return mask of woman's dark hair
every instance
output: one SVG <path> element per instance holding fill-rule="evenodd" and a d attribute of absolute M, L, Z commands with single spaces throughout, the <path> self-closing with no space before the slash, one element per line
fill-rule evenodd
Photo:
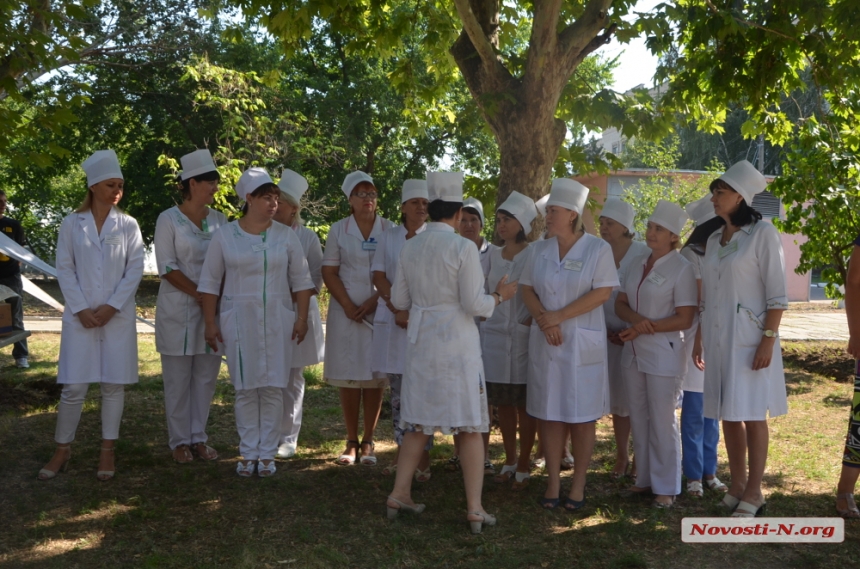
<path fill-rule="evenodd" d="M 460 209 L 466 209 L 462 207 L 462 202 L 449 202 L 441 200 L 434 200 L 428 204 L 428 213 L 430 220 L 436 222 L 448 219 L 453 218 Z"/>
<path fill-rule="evenodd" d="M 522 243 L 527 241 L 527 236 L 521 223 L 521 228 L 516 236 L 515 241 L 517 243 Z M 501 210 L 497 210 L 497 215 L 500 214 L 504 215 L 509 218 L 516 219 L 516 217 L 508 211 L 500 209 Z"/>
<path fill-rule="evenodd" d="M 207 172 L 184 180 L 181 179 L 181 174 L 178 178 L 180 192 L 183 200 L 186 200 L 190 198 L 190 180 L 194 180 L 198 182 L 207 181 L 220 181 L 220 176 L 216 169 L 216 171 Z"/>
<path fill-rule="evenodd" d="M 274 194 L 272 195 L 280 196 L 280 189 L 276 184 L 272 183 L 265 183 L 249 194 L 256 198 L 265 195 Z M 243 205 L 241 211 L 243 215 L 246 215 L 248 211 L 248 205 L 247 200 Z"/>
<path fill-rule="evenodd" d="M 462 208 L 464 212 L 477 216 L 479 220 L 481 220 L 482 225 L 482 229 L 484 224 L 480 213 L 476 208 L 468 206 Z"/>
<path fill-rule="evenodd" d="M 708 238 L 717 230 L 724 225 L 724 220 L 719 217 L 715 217 L 701 224 L 697 225 L 686 241 L 683 247 L 689 247 L 697 254 L 701 256 L 705 255 L 705 248 Z"/>
<path fill-rule="evenodd" d="M 762 219 L 762 214 L 746 203 L 746 201 L 743 197 L 737 209 L 730 217 L 730 222 L 737 227 L 742 227 L 748 225 L 754 221 L 758 221 Z M 723 180 L 718 178 L 711 182 L 709 188 L 712 194 L 717 189 L 727 189 L 736 192 L 736 190 Z"/>

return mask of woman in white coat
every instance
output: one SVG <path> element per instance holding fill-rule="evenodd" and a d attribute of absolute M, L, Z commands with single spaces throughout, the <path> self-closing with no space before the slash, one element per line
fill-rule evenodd
<path fill-rule="evenodd" d="M 429 211 L 431 222 L 426 231 L 410 240 L 403 247 L 392 293 L 392 304 L 399 310 L 408 310 L 407 348 L 402 390 L 401 425 L 407 432 L 401 447 L 394 489 L 386 502 L 390 520 L 402 510 L 417 513 L 424 510 L 424 504 L 415 504 L 411 497 L 411 480 L 427 440 L 437 431 L 447 434 L 458 433 L 460 438 L 460 459 L 465 485 L 468 521 L 474 533 L 480 533 L 483 525 L 495 525 L 496 519 L 486 512 L 481 504 L 483 443 L 480 434 L 489 430 L 489 423 L 478 332 L 473 320 L 475 316 L 490 317 L 497 304 L 512 297 L 516 290 L 516 283 L 507 283 L 503 279 L 492 296 L 484 293 L 484 278 L 479 265 L 477 251 L 472 243 L 455 234 L 462 206 L 462 178 L 446 173 L 428 173 Z"/>
<path fill-rule="evenodd" d="M 325 344 L 324 378 L 329 385 L 338 387 L 347 435 L 346 448 L 336 461 L 339 465 L 353 465 L 361 451 L 361 465 L 373 466 L 377 463 L 373 439 L 381 408 L 384 388 L 388 377 L 379 373 L 375 378 L 372 370 L 373 314 L 377 307 L 379 296 L 372 283 L 371 267 L 380 238 L 394 224 L 376 214 L 377 190 L 370 175 L 360 171 L 347 174 L 341 189 L 349 200 L 352 215 L 331 225 L 323 257 L 322 277 L 331 295 L 328 311 Z M 363 437 L 358 440 L 359 418 L 363 406 L 364 413 Z"/>
<path fill-rule="evenodd" d="M 637 468 L 636 484 L 630 491 L 636 494 L 654 493 L 653 506 L 660 508 L 671 507 L 681 488 L 680 438 L 675 411 L 686 366 L 686 354 L 680 333 L 691 326 L 698 304 L 696 283 L 692 265 L 676 251 L 680 244 L 680 235 L 688 218 L 681 206 L 661 199 L 648 221 L 645 240 L 651 252 L 634 258 L 622 279 L 624 284 L 616 300 L 616 315 L 632 326 L 620 332 L 619 337 L 624 343 L 622 359 L 629 400 L 630 417 Z"/>
<path fill-rule="evenodd" d="M 610 400 L 610 408 L 616 445 L 616 458 L 611 477 L 618 479 L 627 474 L 631 463 L 629 456 L 630 422 L 629 401 L 626 384 L 621 363 L 621 357 L 624 344 L 617 335 L 628 326 L 617 316 L 615 310 L 615 303 L 620 289 L 613 290 L 609 299 L 603 306 L 608 335 L 607 351 Z M 599 234 L 611 247 L 615 264 L 618 270 L 619 280 L 624 275 L 632 260 L 651 251 L 644 242 L 634 240 L 635 229 L 634 225 L 635 213 L 633 206 L 616 197 L 606 199 L 599 218 Z M 625 284 L 621 280 L 621 288 Z"/>
<path fill-rule="evenodd" d="M 207 207 L 213 202 L 220 178 L 209 150 L 201 149 L 181 157 L 182 171 L 180 177 L 182 203 L 162 212 L 157 219 L 154 241 L 154 251 L 161 280 L 156 307 L 156 349 L 161 355 L 169 444 L 174 460 L 179 463 L 192 463 L 194 454 L 204 460 L 216 460 L 219 454 L 207 443 L 206 425 L 221 363 L 220 355 L 213 353 L 205 343 L 201 304 L 202 298 L 196 287 L 212 234 L 228 221 L 221 212 Z"/>
<path fill-rule="evenodd" d="M 394 281 L 401 250 L 406 242 L 426 229 L 428 199 L 427 182 L 423 180 L 409 179 L 404 181 L 401 194 L 401 208 L 402 224 L 386 231 L 382 235 L 372 264 L 373 282 L 380 295 L 379 305 L 374 315 L 373 349 L 373 372 L 387 374 L 390 387 L 390 402 L 394 436 L 399 449 L 402 444 L 404 431 L 400 427 L 402 381 L 407 341 L 405 326 L 394 321 L 398 311 L 391 302 L 391 288 Z M 431 478 L 429 451 L 433 443 L 431 438 L 427 444 L 415 474 L 416 481 L 425 482 Z M 397 460 L 396 456 L 394 462 L 382 471 L 387 475 L 397 470 Z"/>
<path fill-rule="evenodd" d="M 572 512 L 585 506 L 586 475 L 596 437 L 595 422 L 608 411 L 608 396 L 606 350 L 606 331 L 602 307 L 619 282 L 610 246 L 604 241 L 581 231 L 581 216 L 589 190 L 571 179 L 558 179 L 553 181 L 547 207 L 546 224 L 553 237 L 533 244 L 520 281 L 524 301 L 533 319 L 530 335 L 527 410 L 530 415 L 543 421 L 541 436 L 546 457 L 548 484 L 541 506 L 551 510 L 559 505 L 562 449 L 568 429 L 572 434 L 574 465 L 573 484 L 563 506 Z"/>
<path fill-rule="evenodd" d="M 692 326 L 683 332 L 687 364 L 682 384 L 681 440 L 682 450 L 682 471 L 687 480 L 686 491 L 689 496 L 698 497 L 703 496 L 705 484 L 711 490 L 726 492 L 728 488 L 716 477 L 719 437 L 719 421 L 704 417 L 703 408 L 704 372 L 691 363 L 696 336 L 700 323 L 697 310 Z M 716 217 L 709 195 L 686 206 L 686 211 L 696 225 L 680 252 L 692 265 L 697 281 L 698 297 L 701 301 L 701 276 L 708 237 L 721 227 L 722 220 Z"/>
<path fill-rule="evenodd" d="M 300 345 L 293 339 L 293 367 L 290 371 L 288 387 L 283 390 L 283 416 L 277 458 L 287 459 L 295 455 L 302 421 L 303 398 L 305 389 L 304 367 L 322 362 L 324 358 L 324 338 L 323 329 L 317 296 L 322 288 L 321 268 L 323 255 L 319 238 L 315 232 L 305 226 L 300 214 L 301 210 L 301 199 L 308 187 L 308 182 L 303 176 L 289 169 L 285 169 L 278 184 L 280 191 L 277 210 L 274 220 L 293 229 L 300 241 L 314 286 L 309 304 L 308 333 Z M 294 310 L 298 309 L 294 298 Z"/>
<path fill-rule="evenodd" d="M 701 319 L 708 324 L 700 328 L 702 342 L 697 341 L 692 358 L 705 371 L 704 416 L 722 420 L 724 438 L 730 466 L 731 484 L 722 502 L 737 517 L 753 517 L 762 511 L 765 504 L 761 486 L 766 464 L 769 435 L 767 418 L 787 414 L 787 398 L 778 329 L 784 310 L 788 309 L 784 257 L 779 233 L 773 225 L 761 220 L 761 214 L 751 207 L 753 197 L 766 188 L 767 181 L 748 161 L 742 161 L 733 166 L 710 185 L 715 212 L 724 222 L 723 229 L 710 236 L 707 245 L 702 280 L 704 309 Z M 707 366 L 702 359 L 702 353 L 707 357 Z"/>
<path fill-rule="evenodd" d="M 39 473 L 39 480 L 52 479 L 68 462 L 89 384 L 99 382 L 101 390 L 102 441 L 97 478 L 102 481 L 110 480 L 115 474 L 114 453 L 124 405 L 124 385 L 138 382 L 138 371 L 135 293 L 142 277 L 144 252 L 142 238 L 137 222 L 116 208 L 123 195 L 123 177 L 116 154 L 112 149 L 94 152 L 82 165 L 87 176 L 88 192 L 81 206 L 63 220 L 60 228 L 56 254 L 58 281 L 66 303 L 63 319 L 57 381 L 64 386 L 60 398 L 55 435 L 57 447 L 53 457 Z"/>
<path fill-rule="evenodd" d="M 506 461 L 496 479 L 497 482 L 507 482 L 514 477 L 513 489 L 518 490 L 525 487 L 530 476 L 530 458 L 535 439 L 536 421 L 526 413 L 529 332 L 531 317 L 519 293 L 512 301 L 500 306 L 482 325 L 482 354 L 487 381 L 488 403 L 498 409 L 499 424 L 505 450 Z M 515 190 L 498 208 L 496 214 L 496 233 L 504 242 L 504 246 L 493 250 L 490 255 L 488 286 L 494 289 L 497 283 L 506 278 L 512 281 L 518 280 L 528 258 L 529 246 L 526 236 L 537 213 L 534 201 Z M 517 427 L 519 423 L 520 447 L 517 454 Z"/>
<path fill-rule="evenodd" d="M 280 191 L 262 168 L 251 168 L 243 173 L 236 186 L 236 194 L 246 203 L 243 217 L 224 226 L 213 236 L 202 270 L 198 289 L 202 296 L 206 342 L 214 352 L 226 354 L 231 380 L 236 391 L 234 408 L 242 458 L 237 465 L 237 474 L 250 478 L 256 469 L 260 477 L 272 476 L 276 471 L 274 457 L 277 450 L 283 411 L 283 393 L 293 364 L 293 340 L 302 341 L 307 333 L 309 301 L 314 288 L 301 245 L 294 231 L 273 221 Z M 294 313 L 291 291 L 295 295 L 297 308 Z M 215 313 L 220 296 L 220 317 Z"/>

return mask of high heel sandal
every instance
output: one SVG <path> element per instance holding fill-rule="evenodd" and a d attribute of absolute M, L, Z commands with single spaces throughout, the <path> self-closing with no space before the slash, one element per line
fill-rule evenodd
<path fill-rule="evenodd" d="M 377 457 L 372 454 L 365 454 L 362 448 L 366 445 L 370 445 L 370 453 L 373 453 L 375 449 L 375 445 L 373 441 L 361 440 L 360 446 L 362 449 L 362 455 L 360 459 L 360 464 L 364 466 L 376 466 L 377 462 Z"/>
<path fill-rule="evenodd" d="M 500 473 L 494 476 L 494 481 L 497 483 L 504 483 L 509 481 L 516 474 L 517 468 L 517 464 L 509 465 L 503 465 Z"/>
<path fill-rule="evenodd" d="M 395 508 L 387 505 L 387 516 L 389 520 L 394 520 L 401 511 L 417 514 L 422 513 L 425 509 L 425 504 L 421 504 L 409 505 L 391 496 L 388 496 L 388 500 L 395 502 L 399 507 Z"/>
<path fill-rule="evenodd" d="M 467 521 L 469 522 L 472 534 L 481 534 L 483 526 L 495 526 L 497 521 L 495 517 L 487 513 L 475 512 L 470 512 L 467 514 Z M 468 516 L 478 516 L 482 519 L 478 521 L 469 520 Z"/>
<path fill-rule="evenodd" d="M 191 463 L 194 459 L 191 451 L 188 445 L 183 444 L 178 446 L 173 450 L 172 455 L 173 459 L 176 463 L 185 464 Z"/>
<path fill-rule="evenodd" d="M 106 471 L 99 470 L 97 473 L 97 477 L 99 481 L 108 481 L 112 479 L 115 475 L 115 470 Z M 112 447 L 108 448 L 104 447 L 100 447 L 102 452 L 114 452 L 116 448 Z"/>
<path fill-rule="evenodd" d="M 66 472 L 71 456 L 70 445 L 58 445 L 58 449 L 60 448 L 69 449 L 68 455 L 65 459 L 57 469 L 56 471 L 51 471 L 46 468 L 42 468 L 39 472 L 37 477 L 39 480 L 46 481 L 52 479 L 60 472 Z"/>
<path fill-rule="evenodd" d="M 428 482 L 431 478 L 432 475 L 430 465 L 423 471 L 417 468 L 414 474 L 414 481 L 421 483 Z"/>
<path fill-rule="evenodd" d="M 257 472 L 258 476 L 264 478 L 273 476 L 277 470 L 275 464 L 274 460 L 263 461 L 265 460 L 259 460 L 257 464 Z"/>
<path fill-rule="evenodd" d="M 343 466 L 349 466 L 354 464 L 356 460 L 356 456 L 352 455 L 346 453 L 352 448 L 356 448 L 356 455 L 358 454 L 360 446 L 358 441 L 352 440 L 347 440 L 346 452 L 338 457 L 335 462 L 337 464 Z"/>
<path fill-rule="evenodd" d="M 851 493 L 842 493 L 837 495 L 837 507 L 836 509 L 839 516 L 845 519 L 855 519 L 860 518 L 860 512 L 854 500 L 854 495 Z M 840 509 L 838 506 L 838 499 L 842 499 L 846 501 L 847 509 Z"/>

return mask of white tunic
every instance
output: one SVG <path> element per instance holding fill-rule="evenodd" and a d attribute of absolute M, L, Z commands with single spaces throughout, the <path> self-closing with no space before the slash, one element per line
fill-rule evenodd
<path fill-rule="evenodd" d="M 530 327 L 524 323 L 531 317 L 522 299 L 521 289 L 512 299 L 499 305 L 489 319 L 482 323 L 481 330 L 482 349 L 485 374 L 488 382 L 507 384 L 526 384 L 528 368 L 528 348 Z M 519 281 L 530 250 L 528 246 L 509 261 L 502 257 L 502 248 L 495 247 L 490 254 L 490 265 L 487 283 L 490 289 L 495 290 L 498 283 L 504 276 L 508 274 L 508 282 Z"/>
<path fill-rule="evenodd" d="M 627 268 L 627 272 L 623 277 L 624 287 L 622 292 L 626 293 L 631 309 L 647 319 L 657 320 L 673 316 L 677 307 L 698 307 L 698 296 L 695 275 L 691 264 L 678 251 L 673 250 L 656 261 L 647 276 L 643 279 L 644 270 L 651 252 L 649 251 L 633 260 Z M 687 366 L 686 355 L 680 331 L 673 331 L 641 335 L 625 344 L 622 355 L 622 365 L 629 368 L 635 359 L 639 372 L 654 375 L 679 378 L 684 375 Z"/>
<path fill-rule="evenodd" d="M 687 369 L 683 379 L 681 387 L 683 391 L 702 393 L 704 389 L 704 371 L 698 369 L 692 362 L 692 354 L 695 343 L 695 337 L 700 323 L 698 310 L 697 310 L 691 327 L 683 332 L 683 341 L 685 346 Z M 680 254 L 686 258 L 690 262 L 693 267 L 695 276 L 697 281 L 701 281 L 702 268 L 704 260 L 704 255 L 699 255 L 690 247 L 685 247 L 680 250 Z"/>
<path fill-rule="evenodd" d="M 301 344 L 296 344 L 297 340 L 293 340 L 293 367 L 303 367 L 319 363 L 324 360 L 325 346 L 324 334 L 317 294 L 310 298 L 308 316 L 308 331 Z M 323 255 L 319 238 L 313 230 L 295 223 L 292 227 L 300 242 L 307 261 L 310 275 L 317 292 L 322 290 L 322 280 L 321 271 Z M 298 307 L 294 305 L 294 311 Z"/>
<path fill-rule="evenodd" d="M 578 423 L 596 420 L 608 412 L 606 330 L 602 306 L 561 323 L 563 345 L 550 346 L 535 322 L 530 331 L 527 412 L 534 417 L 544 420 Z M 519 284 L 531 286 L 546 309 L 551 311 L 563 308 L 593 289 L 618 286 L 619 282 L 611 248 L 605 241 L 584 233 L 560 262 L 557 238 L 553 238 L 532 244 L 532 249 Z"/>
<path fill-rule="evenodd" d="M 106 383 L 129 384 L 138 382 L 138 362 L 135 299 L 135 293 L 142 277 L 144 262 L 144 250 L 141 234 L 136 220 L 112 207 L 99 235 L 91 212 L 73 213 L 66 217 L 61 224 L 56 253 L 56 264 L 58 280 L 66 305 L 63 318 L 57 383 Z M 76 314 L 85 309 L 96 309 L 105 303 L 118 310 L 105 326 L 94 328 L 84 328 Z"/>
<path fill-rule="evenodd" d="M 396 325 L 394 314 L 390 310 L 384 300 L 380 298 L 374 317 L 373 344 L 373 358 L 372 369 L 373 373 L 402 374 L 405 365 L 406 331 L 402 328 Z M 389 283 L 394 283 L 399 259 L 403 245 L 407 242 L 406 237 L 408 231 L 404 226 L 400 225 L 386 231 L 381 235 L 371 268 L 372 271 L 384 272 Z M 427 228 L 425 223 L 415 233 L 420 234 Z"/>
<path fill-rule="evenodd" d="M 403 423 L 421 426 L 446 432 L 455 429 L 484 432 L 488 429 L 486 396 L 478 330 L 473 321 L 474 316 L 491 317 L 496 299 L 484 293 L 484 280 L 474 243 L 455 234 L 453 228 L 443 223 L 429 223 L 425 232 L 407 241 L 402 250 L 392 293 L 392 304 L 400 310 L 409 309 L 408 339 L 401 397 L 401 417 Z"/>
<path fill-rule="evenodd" d="M 153 245 L 159 274 L 161 278 L 156 306 L 155 337 L 157 351 L 163 355 L 178 356 L 212 353 L 205 342 L 202 310 L 194 297 L 185 293 L 162 277 L 170 271 L 179 271 L 195 284 L 199 282 L 200 274 L 213 233 L 228 221 L 220 211 L 209 209 L 200 229 L 175 206 L 159 214 L 157 221 Z"/>
<path fill-rule="evenodd" d="M 767 309 L 788 309 L 784 256 L 778 232 L 770 223 L 760 221 L 745 226 L 735 233 L 725 248 L 720 245 L 721 232 L 715 232 L 708 240 L 702 278 L 704 311 L 702 315 L 704 350 L 706 356 L 704 400 L 704 415 L 709 418 L 733 421 L 762 420 L 787 413 L 787 401 L 780 343 L 778 337 L 774 343 L 772 360 L 768 368 L 752 371 L 754 354 L 761 341 Z"/>
<path fill-rule="evenodd" d="M 378 215 L 366 242 L 353 215 L 334 223 L 331 227 L 328 235 L 322 265 L 339 267 L 338 275 L 342 282 L 351 301 L 359 306 L 376 292 L 372 282 L 371 265 L 382 234 L 394 225 Z M 328 379 L 365 381 L 372 380 L 372 353 L 373 333 L 368 324 L 372 321 L 366 316 L 366 323 L 350 320 L 338 302 L 332 297 L 329 304 L 326 327 L 324 377 Z"/>
<path fill-rule="evenodd" d="M 290 370 L 294 365 L 291 338 L 295 317 L 290 291 L 297 292 L 314 288 L 301 245 L 294 231 L 276 221 L 262 235 L 253 235 L 246 232 L 235 221 L 221 227 L 213 236 L 202 270 L 198 290 L 202 293 L 221 295 L 220 326 L 231 379 L 235 389 L 255 389 L 263 387 L 286 388 Z M 220 289 L 224 279 L 223 295 Z"/>

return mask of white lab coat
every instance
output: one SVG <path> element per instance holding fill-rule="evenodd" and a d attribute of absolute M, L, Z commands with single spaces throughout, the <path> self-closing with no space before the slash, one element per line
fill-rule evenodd
<path fill-rule="evenodd" d="M 396 325 L 394 313 L 391 312 L 384 300 L 380 298 L 373 322 L 373 358 L 372 369 L 373 373 L 398 374 L 403 374 L 407 337 L 404 329 Z M 396 275 L 397 266 L 403 245 L 407 242 L 406 238 L 407 230 L 404 226 L 400 225 L 386 231 L 381 235 L 371 268 L 373 272 L 379 271 L 384 273 L 389 283 L 394 283 Z M 417 230 L 416 234 L 422 233 L 426 228 L 426 223 Z"/>
<path fill-rule="evenodd" d="M 63 319 L 57 383 L 105 383 L 130 384 L 138 382 L 138 363 L 135 300 L 135 293 L 142 277 L 144 262 L 144 250 L 141 234 L 136 220 L 112 207 L 99 234 L 91 211 L 71 214 L 64 219 L 60 228 L 56 254 L 56 264 L 58 281 L 66 303 Z M 84 328 L 76 314 L 85 309 L 95 309 L 105 303 L 118 310 L 105 326 L 94 328 Z"/>
<path fill-rule="evenodd" d="M 162 277 L 170 271 L 178 270 L 194 283 L 198 283 L 203 264 L 213 233 L 228 221 L 220 211 L 210 209 L 200 229 L 192 222 L 176 206 L 162 212 L 157 220 L 153 245 L 159 274 L 161 278 L 156 307 L 155 332 L 156 350 L 163 355 L 176 356 L 194 355 L 212 353 L 205 342 L 202 310 L 195 298 L 180 290 Z"/>
<path fill-rule="evenodd" d="M 222 278 L 224 285 L 221 301 L 220 325 L 231 381 L 236 389 L 255 389 L 265 387 L 286 388 L 290 370 L 294 366 L 291 336 L 295 319 L 290 291 L 297 292 L 314 288 L 299 239 L 290 228 L 276 222 L 262 235 L 253 235 L 246 232 L 234 221 L 220 228 L 213 236 L 202 270 L 198 290 L 202 293 L 220 295 Z"/>
<path fill-rule="evenodd" d="M 697 310 L 691 327 L 683 332 L 683 340 L 685 347 L 687 370 L 682 381 L 681 390 L 691 392 L 702 393 L 704 389 L 704 371 L 697 368 L 692 362 L 692 353 L 694 348 L 696 335 L 700 322 L 699 310 Z M 692 265 L 696 279 L 700 282 L 702 277 L 702 268 L 705 256 L 696 254 L 691 247 L 685 247 L 680 250 L 680 254 L 686 258 Z"/>
<path fill-rule="evenodd" d="M 530 320 L 530 315 L 522 299 L 521 291 L 519 290 L 512 299 L 499 305 L 491 317 L 482 323 L 481 334 L 484 369 L 488 382 L 506 384 L 526 384 L 528 369 L 528 350 L 530 327 L 524 323 Z M 519 281 L 530 251 L 530 247 L 526 247 L 509 262 L 502 257 L 502 248 L 495 247 L 490 253 L 490 264 L 487 285 L 493 291 L 504 276 L 508 276 L 508 282 Z"/>
<path fill-rule="evenodd" d="M 754 354 L 761 340 L 766 312 L 769 308 L 788 309 L 783 251 L 778 232 L 770 223 L 759 221 L 745 226 L 735 233 L 725 248 L 720 245 L 721 231 L 716 232 L 708 239 L 703 272 L 703 327 L 704 353 L 706 357 L 704 399 L 704 415 L 708 418 L 732 421 L 763 420 L 788 413 L 780 340 L 776 338 L 770 367 L 756 371 L 751 370 Z"/>
<path fill-rule="evenodd" d="M 473 321 L 474 316 L 491 317 L 496 299 L 484 293 L 484 280 L 474 243 L 455 234 L 454 229 L 447 224 L 431 222 L 423 233 L 406 242 L 402 250 L 392 293 L 392 303 L 397 309 L 410 311 L 401 399 L 401 424 L 422 425 L 425 433 L 430 429 L 446 432 L 456 429 L 477 432 L 487 432 L 487 403 L 478 330 Z"/>
<path fill-rule="evenodd" d="M 334 223 L 331 227 L 327 239 L 322 265 L 339 267 L 339 276 L 352 302 L 359 305 L 376 293 L 372 283 L 371 267 L 376 249 L 383 232 L 393 227 L 393 223 L 377 215 L 368 240 L 364 239 L 353 215 Z M 369 325 L 372 319 L 366 316 L 366 323 L 353 321 L 348 318 L 339 303 L 332 297 L 328 309 L 325 344 L 324 377 L 328 379 L 367 381 L 373 379 L 372 358 L 373 332 Z"/>
<path fill-rule="evenodd" d="M 293 340 L 294 348 L 293 361 L 293 367 L 303 367 L 324 361 L 325 341 L 318 301 L 318 296 L 314 295 L 310 298 L 308 316 L 308 331 L 301 344 L 296 344 L 297 340 Z M 323 254 L 319 238 L 314 231 L 301 225 L 296 224 L 291 227 L 299 239 L 308 264 L 310 275 L 317 292 L 321 291 L 323 286 L 321 272 Z M 293 309 L 297 311 L 296 304 Z"/>
<path fill-rule="evenodd" d="M 625 417 L 629 415 L 629 401 L 621 363 L 623 347 L 607 342 L 608 373 L 609 383 L 610 409 L 613 414 Z M 613 290 L 609 299 L 603 306 L 606 325 L 608 331 L 617 333 L 628 327 L 615 313 L 615 303 L 620 288 L 624 286 L 623 277 L 631 261 L 642 254 L 650 251 L 646 244 L 640 241 L 633 241 L 621 261 L 617 270 L 620 283 L 620 287 Z"/>
<path fill-rule="evenodd" d="M 594 421 L 609 411 L 607 372 L 606 330 L 602 306 L 561 323 L 563 345 L 550 346 L 535 322 L 530 329 L 527 412 L 534 417 L 544 420 L 578 423 Z M 618 286 L 619 282 L 610 246 L 599 238 L 586 234 L 581 236 L 560 262 L 557 238 L 534 243 L 519 283 L 532 287 L 545 308 L 551 311 L 563 308 L 593 289 Z"/>
<path fill-rule="evenodd" d="M 648 275 L 643 279 L 645 266 L 651 253 L 650 251 L 633 260 L 627 268 L 627 273 L 623 276 L 624 286 L 623 291 L 632 310 L 649 319 L 657 320 L 674 315 L 676 307 L 698 307 L 698 295 L 694 271 L 690 263 L 674 249 L 656 261 Z M 622 366 L 629 367 L 635 362 L 638 370 L 646 374 L 680 378 L 685 374 L 687 365 L 686 355 L 680 331 L 641 334 L 632 341 L 625 342 L 622 354 Z"/>

